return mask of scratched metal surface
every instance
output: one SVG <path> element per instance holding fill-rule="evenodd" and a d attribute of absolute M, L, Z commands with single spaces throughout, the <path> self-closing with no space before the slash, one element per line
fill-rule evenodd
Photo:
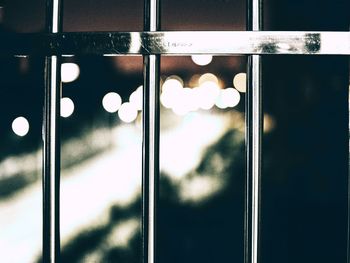
<path fill-rule="evenodd" d="M 292 54 L 335 55 L 350 55 L 350 32 L 304 32 L 282 31 L 192 31 L 162 31 L 160 32 L 86 32 L 46 34 L 1 34 L 0 55 L 31 55 L 35 54 L 46 55 L 58 54 L 63 55 L 84 54 L 107 55 L 141 55 L 154 54 L 171 55 L 204 54 L 229 55 L 239 54 L 243 55 L 254 54 Z"/>

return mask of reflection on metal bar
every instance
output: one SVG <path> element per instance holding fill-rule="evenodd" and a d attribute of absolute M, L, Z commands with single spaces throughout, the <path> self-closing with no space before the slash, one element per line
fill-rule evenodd
<path fill-rule="evenodd" d="M 247 31 L 180 31 L 174 32 L 165 31 L 161 32 L 88 32 L 45 34 L 11 34 L 1 35 L 0 54 L 27 55 L 47 54 L 63 55 L 83 54 L 110 55 L 146 55 L 157 54 L 170 55 L 203 54 L 231 55 L 236 54 L 248 55 L 253 54 L 259 55 L 266 54 L 296 54 L 329 55 L 333 54 L 342 55 L 350 55 L 350 32 L 304 32 L 282 31 L 263 31 L 259 32 Z"/>
<path fill-rule="evenodd" d="M 348 222 L 347 231 L 347 262 L 350 262 L 350 168 L 350 137 L 348 137 L 348 148 L 349 152 L 348 159 L 348 178 L 347 176 L 348 182 L 348 190 L 347 188 L 348 194 L 348 201 L 347 199 L 348 205 L 347 218 Z M 348 133 L 350 136 L 350 80 L 349 78 L 348 95 Z M 350 64 L 350 59 L 349 62 Z"/>
<path fill-rule="evenodd" d="M 47 262 L 54 263 L 59 261 L 60 249 L 59 212 L 59 192 L 60 170 L 60 151 L 59 128 L 60 104 L 60 65 L 58 56 L 52 56 L 45 59 L 45 94 L 44 109 L 43 132 L 43 262 Z M 47 22 L 46 26 L 49 33 L 57 33 L 61 30 L 60 11 L 60 0 L 47 0 Z"/>
<path fill-rule="evenodd" d="M 256 55 L 248 57 L 248 82 L 246 110 L 246 135 L 247 153 L 246 160 L 247 164 L 246 191 L 245 222 L 245 263 L 258 263 L 259 236 L 260 191 L 261 167 L 261 147 L 262 125 L 262 99 L 261 76 L 261 57 Z"/>
<path fill-rule="evenodd" d="M 142 259 L 144 263 L 154 263 L 156 260 L 156 219 L 159 177 L 159 137 L 160 107 L 159 103 L 160 63 L 160 55 L 144 55 L 144 75 L 143 98 L 143 145 L 142 168 L 142 241 L 143 252 Z M 158 0 L 145 0 L 144 29 L 150 31 L 158 31 L 160 26 L 159 11 L 159 4 Z M 130 43 L 130 47 L 135 46 L 142 42 L 137 43 Z M 135 34 L 134 37 L 129 39 L 135 39 Z"/>
<path fill-rule="evenodd" d="M 252 55 L 248 57 L 247 100 L 246 107 L 246 136 L 247 150 L 246 163 L 247 171 L 246 184 L 245 229 L 245 263 L 257 263 L 259 260 L 259 231 L 260 208 L 261 168 L 261 148 L 262 126 L 262 90 L 261 55 Z M 258 31 L 262 30 L 262 0 L 248 0 L 248 30 Z"/>

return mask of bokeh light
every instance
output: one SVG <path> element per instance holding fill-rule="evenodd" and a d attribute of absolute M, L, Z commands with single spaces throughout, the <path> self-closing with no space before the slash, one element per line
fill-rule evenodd
<path fill-rule="evenodd" d="M 220 95 L 220 89 L 218 85 L 214 82 L 210 81 L 205 81 L 207 82 L 202 83 L 199 87 L 195 89 L 196 95 L 197 100 L 199 108 L 206 110 L 210 109 L 214 106 L 218 96 Z"/>
<path fill-rule="evenodd" d="M 211 55 L 192 55 L 191 58 L 194 63 L 200 66 L 204 66 L 210 64 L 212 62 L 213 56 Z"/>
<path fill-rule="evenodd" d="M 202 75 L 201 75 L 198 80 L 198 84 L 199 86 L 203 84 L 205 82 L 210 82 L 208 81 L 215 82 L 213 83 L 219 84 L 219 80 L 218 80 L 217 76 L 211 73 L 206 73 Z"/>
<path fill-rule="evenodd" d="M 268 133 L 274 130 L 276 126 L 276 122 L 274 118 L 270 115 L 265 113 L 263 117 L 263 131 L 264 133 Z"/>
<path fill-rule="evenodd" d="M 223 109 L 231 107 L 235 107 L 240 101 L 240 93 L 235 89 L 231 87 L 230 87 L 220 91 L 220 95 L 217 98 L 216 103 L 215 103 L 217 107 Z"/>
<path fill-rule="evenodd" d="M 164 82 L 163 84 L 167 81 L 173 80 L 177 80 L 181 85 L 182 87 L 184 86 L 184 82 L 182 78 L 180 76 L 176 75 L 171 75 L 167 77 L 166 77 Z"/>
<path fill-rule="evenodd" d="M 165 80 L 165 81 L 162 86 L 162 93 L 160 99 L 163 106 L 167 108 L 173 108 L 173 107 L 180 98 L 182 89 L 183 89 L 183 82 L 181 82 L 178 78 L 170 77 Z"/>
<path fill-rule="evenodd" d="M 19 117 L 17 117 L 12 123 L 12 129 L 15 134 L 22 137 L 26 135 L 29 131 L 30 125 L 29 127 L 29 123 L 26 118 L 25 118 L 21 116 Z"/>
<path fill-rule="evenodd" d="M 103 97 L 102 104 L 104 109 L 108 112 L 113 113 L 117 111 L 120 107 L 122 103 L 122 101 L 121 97 L 118 93 L 114 92 L 109 92 Z"/>
<path fill-rule="evenodd" d="M 244 93 L 246 92 L 246 73 L 239 73 L 236 75 L 235 76 L 233 80 L 233 84 L 234 86 L 239 92 Z"/>
<path fill-rule="evenodd" d="M 193 87 L 197 87 L 199 84 L 198 85 L 199 78 L 202 76 L 199 74 L 194 74 L 190 79 L 188 83 L 189 86 Z"/>
<path fill-rule="evenodd" d="M 131 94 L 129 98 L 129 102 L 134 105 L 137 109 L 137 110 L 141 111 L 142 110 L 143 98 L 143 86 L 141 85 Z"/>
<path fill-rule="evenodd" d="M 68 117 L 72 115 L 74 111 L 75 106 L 74 105 L 73 101 L 69 98 L 67 97 L 65 97 L 61 99 L 61 117 L 67 118 Z"/>
<path fill-rule="evenodd" d="M 67 83 L 72 82 L 78 78 L 80 73 L 80 69 L 78 65 L 74 63 L 62 63 L 61 66 L 61 81 L 65 83 Z"/>
<path fill-rule="evenodd" d="M 186 115 L 189 112 L 197 110 L 198 108 L 195 96 L 193 89 L 186 87 L 181 90 L 176 98 L 175 98 L 172 110 L 176 114 L 180 116 Z"/>
<path fill-rule="evenodd" d="M 125 102 L 127 103 L 123 103 L 120 107 L 118 113 L 119 118 L 124 122 L 129 123 L 134 121 L 135 120 L 136 120 L 138 113 L 137 109 L 134 105 L 129 102 Z"/>

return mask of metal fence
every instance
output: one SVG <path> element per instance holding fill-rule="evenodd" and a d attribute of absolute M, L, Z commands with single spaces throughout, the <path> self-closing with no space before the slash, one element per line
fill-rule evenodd
<path fill-rule="evenodd" d="M 60 253 L 59 208 L 60 160 L 60 138 L 59 134 L 60 98 L 60 55 L 87 54 L 144 55 L 143 126 L 142 201 L 143 208 L 142 223 L 143 263 L 152 263 L 156 261 L 157 208 L 159 172 L 159 120 L 160 60 L 162 55 L 211 54 L 231 55 L 239 54 L 248 56 L 246 111 L 246 190 L 245 213 L 245 263 L 257 263 L 259 259 L 259 223 L 261 164 L 262 110 L 262 55 L 292 54 L 332 55 L 350 55 L 350 32 L 301 32 L 285 31 L 281 32 L 262 31 L 262 0 L 247 0 L 247 31 L 171 31 L 160 31 L 160 23 L 159 0 L 144 0 L 144 32 L 101 32 L 63 33 L 61 23 L 62 16 L 60 0 L 47 0 L 46 34 L 9 34 L 0 45 L 0 54 L 23 55 L 46 55 L 45 74 L 45 105 L 43 125 L 43 254 L 43 262 L 58 262 Z"/>

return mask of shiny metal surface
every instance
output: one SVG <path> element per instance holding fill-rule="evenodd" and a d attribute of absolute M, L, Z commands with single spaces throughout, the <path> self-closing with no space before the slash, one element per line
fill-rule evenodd
<path fill-rule="evenodd" d="M 0 54 L 27 55 L 55 55 L 92 54 L 101 55 L 105 54 L 112 55 L 149 55 L 153 54 L 172 55 L 206 54 L 227 55 L 233 55 L 237 54 L 248 55 L 254 54 L 259 55 L 270 54 L 268 55 L 289 54 L 294 55 L 298 54 L 313 55 L 350 55 L 350 32 L 338 32 L 262 31 L 178 31 L 163 31 L 161 32 L 88 32 L 45 34 L 13 34 L 1 35 Z"/>
<path fill-rule="evenodd" d="M 249 85 L 246 108 L 247 107 L 246 124 L 247 142 L 247 175 L 246 218 L 245 247 L 246 250 L 245 263 L 257 263 L 259 254 L 259 231 L 260 211 L 261 165 L 261 161 L 262 121 L 262 94 L 261 71 L 261 57 L 257 55 L 253 55 L 248 58 L 248 81 Z"/>
<path fill-rule="evenodd" d="M 261 55 L 252 55 L 248 57 L 248 63 L 246 109 L 246 162 L 246 195 L 245 218 L 245 263 L 259 263 L 259 254 L 260 214 L 260 208 L 261 170 L 261 157 L 262 125 L 263 127 L 262 118 L 263 114 L 262 109 L 262 60 Z M 248 30 L 258 31 L 262 30 L 262 0 L 248 0 Z M 271 46 L 273 50 L 274 45 Z"/>
<path fill-rule="evenodd" d="M 49 263 L 59 262 L 60 248 L 59 211 L 59 206 L 60 158 L 59 117 L 60 119 L 60 60 L 58 56 L 53 56 L 45 58 L 45 90 L 44 109 L 43 132 L 43 262 L 51 262 Z M 60 0 L 54 0 L 52 1 L 47 1 L 47 22 L 46 27 L 48 32 L 53 33 L 59 32 L 61 28 L 60 15 Z"/>
<path fill-rule="evenodd" d="M 142 259 L 144 263 L 152 263 L 156 262 L 156 230 L 157 208 L 158 195 L 159 175 L 159 140 L 160 118 L 160 106 L 159 102 L 160 92 L 160 55 L 144 55 L 144 74 L 143 97 L 143 136 L 142 167 L 142 242 L 143 252 Z M 144 24 L 145 30 L 154 31 L 158 30 L 160 25 L 159 8 L 159 0 L 145 0 L 145 5 Z M 136 42 L 131 45 L 137 46 Z"/>
<path fill-rule="evenodd" d="M 143 262 L 151 263 L 155 262 L 156 252 L 156 216 L 158 193 L 159 171 L 159 89 L 159 58 L 154 55 L 144 57 L 145 68 L 144 75 L 144 87 L 143 128 L 143 179 L 142 189 L 143 191 L 143 197 L 142 199 L 143 207 Z"/>
<path fill-rule="evenodd" d="M 347 203 L 348 201 L 347 221 L 348 219 L 347 225 L 348 223 L 347 230 L 347 262 L 350 262 L 350 168 L 350 159 L 348 156 L 348 189 L 347 187 L 348 194 L 348 198 Z M 348 119 L 348 134 L 350 134 L 350 116 L 349 118 L 350 112 L 350 80 L 349 78 L 348 95 L 348 114 L 349 112 Z M 348 151 L 350 157 L 350 137 L 349 135 L 348 144 Z M 349 67 L 350 65 L 350 59 L 349 61 Z M 349 77 L 350 79 L 350 74 Z"/>
<path fill-rule="evenodd" d="M 144 16 L 144 30 L 153 32 L 161 30 L 160 29 L 160 15 L 159 0 L 144 0 L 144 11 L 145 9 Z"/>

